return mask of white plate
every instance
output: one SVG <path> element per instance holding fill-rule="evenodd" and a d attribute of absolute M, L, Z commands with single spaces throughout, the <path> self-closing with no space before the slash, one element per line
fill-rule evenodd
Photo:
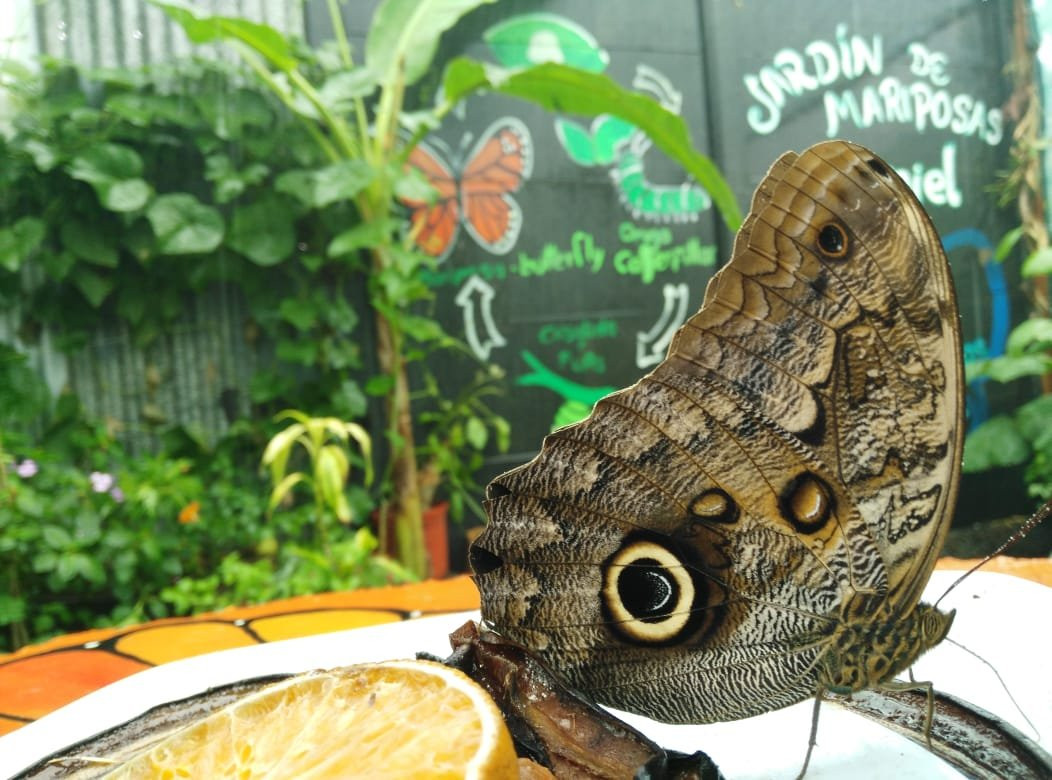
<path fill-rule="evenodd" d="M 465 612 L 239 648 L 185 659 L 145 670 L 94 692 L 0 739 L 0 777 L 9 777 L 62 748 L 135 717 L 151 707 L 198 693 L 216 685 L 263 675 L 329 667 L 364 661 L 411 657 L 419 650 L 443 656 L 449 653 L 448 634 L 477 613 Z M 914 666 L 916 679 L 933 681 L 937 689 L 959 696 L 1004 718 L 1049 750 L 1052 733 L 1052 675 L 1049 671 L 1049 618 L 1052 614 L 1052 589 L 1007 575 L 978 573 L 965 580 L 939 607 L 958 609 L 950 638 L 983 657 L 999 671 L 1012 695 L 1040 732 L 1039 736 L 1027 725 L 990 668 L 967 651 L 946 641 Z M 729 779 L 794 777 L 802 762 L 810 729 L 811 701 L 739 722 L 698 726 L 670 726 L 627 714 L 622 716 L 664 747 L 690 752 L 700 749 L 708 753 Z M 807 776 L 810 780 L 849 777 L 943 778 L 961 775 L 922 748 L 872 722 L 829 705 L 822 710 L 816 750 Z M 926 601 L 938 598 L 958 574 L 936 571 L 926 591 Z"/>

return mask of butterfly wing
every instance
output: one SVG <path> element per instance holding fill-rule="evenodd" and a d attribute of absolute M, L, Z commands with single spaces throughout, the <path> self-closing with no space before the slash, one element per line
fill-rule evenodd
<path fill-rule="evenodd" d="M 537 459 L 493 481 L 489 490 L 490 525 L 471 551 L 485 619 L 506 635 L 535 649 L 600 701 L 669 721 L 692 722 L 732 719 L 774 709 L 814 695 L 823 656 L 844 615 L 913 607 L 931 567 L 952 509 L 961 439 L 959 335 L 949 270 L 934 231 L 918 202 L 888 166 L 859 146 L 829 141 L 803 153 L 783 155 L 760 184 L 728 265 L 711 280 L 703 305 L 674 338 L 667 359 L 637 384 L 599 401 L 589 419 L 548 436 Z"/>
<path fill-rule="evenodd" d="M 505 254 L 515 245 L 522 225 L 522 211 L 512 195 L 531 174 L 533 161 L 533 147 L 529 131 L 521 121 L 511 116 L 496 121 L 483 132 L 467 158 L 461 176 L 461 198 L 466 229 L 483 248 L 494 254 Z"/>
<path fill-rule="evenodd" d="M 437 193 L 433 200 L 402 198 L 402 203 L 410 209 L 410 229 L 419 248 L 427 254 L 441 260 L 448 256 L 456 242 L 460 220 L 457 182 L 455 175 L 436 149 L 424 143 L 419 143 L 409 155 L 408 165 L 422 172 Z"/>

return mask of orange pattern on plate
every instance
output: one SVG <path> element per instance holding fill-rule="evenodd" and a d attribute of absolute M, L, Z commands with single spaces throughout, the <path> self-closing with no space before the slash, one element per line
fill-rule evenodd
<path fill-rule="evenodd" d="M 102 686 L 153 665 L 214 650 L 397 621 L 419 615 L 479 609 L 479 595 L 468 575 L 408 585 L 297 597 L 254 606 L 233 608 L 186 618 L 172 618 L 124 628 L 96 629 L 58 637 L 0 657 L 0 736 Z M 1052 586 L 1052 561 L 1041 559 L 1017 559 L 1000 556 L 987 563 L 982 570 L 1013 574 Z M 937 569 L 968 569 L 974 561 L 940 560 Z"/>
<path fill-rule="evenodd" d="M 405 585 L 298 597 L 252 606 L 232 608 L 185 618 L 171 618 L 123 628 L 97 629 L 61 636 L 0 657 L 0 735 L 7 733 L 104 685 L 154 665 L 215 650 L 397 621 L 425 614 L 438 614 L 479 608 L 478 592 L 468 576 Z"/>

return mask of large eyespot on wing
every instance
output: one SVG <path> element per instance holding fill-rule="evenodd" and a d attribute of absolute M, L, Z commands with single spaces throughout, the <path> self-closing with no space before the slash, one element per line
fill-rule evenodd
<path fill-rule="evenodd" d="M 460 206 L 458 198 L 458 185 L 453 171 L 436 150 L 424 143 L 419 143 L 410 154 L 406 164 L 422 172 L 437 192 L 434 201 L 404 198 L 400 201 L 410 209 L 410 229 L 415 237 L 415 242 L 420 249 L 430 256 L 441 260 L 448 256 L 456 242 L 460 220 Z"/>
<path fill-rule="evenodd" d="M 618 550 L 603 563 L 603 584 L 601 594 L 603 613 L 609 627 L 622 640 L 632 644 L 659 646 L 678 643 L 710 632 L 722 619 L 723 607 L 712 607 L 709 589 L 717 587 L 703 576 L 697 566 L 685 558 L 685 548 L 676 549 L 656 535 L 634 534 L 628 537 Z"/>
<path fill-rule="evenodd" d="M 516 118 L 506 117 L 496 121 L 483 132 L 466 161 L 461 176 L 461 197 L 465 226 L 474 239 L 485 249 L 494 254 L 506 254 L 515 244 L 522 226 L 522 211 L 512 195 L 532 173 L 533 159 L 532 139 L 526 126 Z"/>

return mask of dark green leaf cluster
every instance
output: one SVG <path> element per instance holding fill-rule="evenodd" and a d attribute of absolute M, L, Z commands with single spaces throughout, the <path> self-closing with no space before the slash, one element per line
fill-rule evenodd
<path fill-rule="evenodd" d="M 244 298 L 253 316 L 248 332 L 259 337 L 248 349 L 260 349 L 275 358 L 252 383 L 253 401 L 273 411 L 295 391 L 297 404 L 348 417 L 362 415 L 364 398 L 351 377 L 361 366 L 359 315 L 350 302 L 354 290 L 365 287 L 353 245 L 330 257 L 327 245 L 360 221 L 349 198 L 369 181 L 368 168 L 358 161 L 330 164 L 287 107 L 250 76 L 220 62 L 197 61 L 136 69 L 88 70 L 48 60 L 38 76 L 26 75 L 14 85 L 18 106 L 10 136 L 0 140 L 0 303 L 22 313 L 20 334 L 28 344 L 46 327 L 66 349 L 81 348 L 100 323 L 126 326 L 138 345 L 146 346 L 182 320 L 193 296 L 213 285 L 226 285 Z"/>

